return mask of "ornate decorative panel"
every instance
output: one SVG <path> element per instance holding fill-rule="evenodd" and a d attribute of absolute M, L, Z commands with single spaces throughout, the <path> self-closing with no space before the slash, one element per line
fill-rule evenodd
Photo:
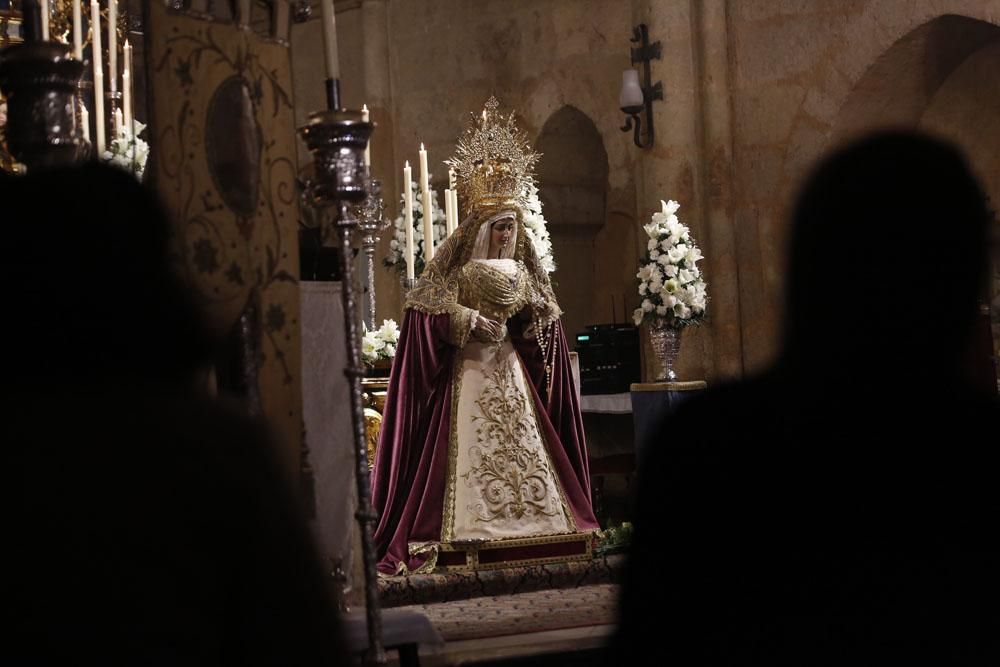
<path fill-rule="evenodd" d="M 151 2 L 146 27 L 152 95 L 152 176 L 177 228 L 179 269 L 204 300 L 214 325 L 224 332 L 233 326 L 254 290 L 260 294 L 260 336 L 259 383 L 263 410 L 281 436 L 291 463 L 296 464 L 301 440 L 301 402 L 298 261 L 297 231 L 299 210 L 295 179 L 295 141 L 289 52 L 286 45 L 261 38 L 238 26 L 170 9 L 161 2 Z"/>

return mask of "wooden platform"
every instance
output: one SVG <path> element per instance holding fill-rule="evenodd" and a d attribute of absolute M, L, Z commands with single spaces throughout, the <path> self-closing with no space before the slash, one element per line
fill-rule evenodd
<path fill-rule="evenodd" d="M 441 544 L 435 567 L 436 572 L 462 572 L 592 560 L 593 535 L 587 533 L 485 541 L 454 541 Z"/>
<path fill-rule="evenodd" d="M 619 583 L 625 556 L 616 554 L 583 560 L 480 570 L 443 572 L 402 576 L 383 576 L 379 578 L 379 596 L 383 607 L 438 603 L 484 596 L 494 596 L 550 589 L 565 589 L 598 584 Z"/>

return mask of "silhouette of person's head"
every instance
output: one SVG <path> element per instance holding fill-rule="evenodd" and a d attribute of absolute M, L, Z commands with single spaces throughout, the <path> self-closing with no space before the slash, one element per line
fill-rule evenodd
<path fill-rule="evenodd" d="M 171 272 L 167 219 L 154 197 L 129 174 L 112 167 L 90 164 L 0 179 L 5 251 L 0 270 L 7 286 L 5 379 L 19 390 L 3 424 L 0 466 L 18 481 L 5 487 L 3 522 L 18 578 L 4 587 L 5 600 L 18 609 L 18 621 L 0 655 L 31 655 L 30 661 L 56 664 L 85 656 L 98 663 L 189 664 L 339 664 L 345 659 L 328 582 L 296 499 L 276 458 L 266 425 L 246 418 L 237 407 L 190 389 L 196 373 L 212 357 L 212 342 L 189 290 Z M 73 567 L 62 566 L 66 544 L 74 549 Z"/>
<path fill-rule="evenodd" d="M 152 194 L 125 171 L 94 163 L 81 166 L 40 171 L 0 181 L 9 251 L 3 265 L 8 285 L 16 286 L 8 304 L 17 351 L 12 372 L 29 381 L 45 382 L 50 379 L 91 382 L 148 381 L 184 381 L 210 356 L 212 343 L 190 292 L 172 272 L 169 259 L 169 228 L 164 212 Z"/>
<path fill-rule="evenodd" d="M 946 143 L 909 132 L 882 132 L 842 148 L 821 162 L 804 187 L 795 210 L 787 293 L 786 361 L 795 368 L 821 370 L 828 378 L 867 372 L 889 382 L 922 375 L 931 378 L 955 373 L 969 337 L 988 266 L 988 211 L 984 194 L 960 153 Z"/>

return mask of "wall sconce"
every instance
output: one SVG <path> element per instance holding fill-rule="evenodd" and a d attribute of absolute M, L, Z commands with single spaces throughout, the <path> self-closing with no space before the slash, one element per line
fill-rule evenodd
<path fill-rule="evenodd" d="M 624 133 L 634 128 L 634 143 L 641 148 L 648 148 L 653 145 L 654 137 L 652 106 L 653 100 L 664 100 L 661 81 L 651 84 L 650 59 L 661 59 L 661 41 L 649 43 L 647 24 L 639 24 L 633 31 L 632 43 L 639 43 L 639 46 L 631 49 L 631 64 L 643 63 L 643 84 L 640 84 L 638 71 L 634 69 L 624 70 L 619 102 L 621 110 L 628 115 L 625 124 L 621 129 Z M 640 115 L 645 109 L 646 123 L 645 132 L 641 132 L 641 122 Z"/>

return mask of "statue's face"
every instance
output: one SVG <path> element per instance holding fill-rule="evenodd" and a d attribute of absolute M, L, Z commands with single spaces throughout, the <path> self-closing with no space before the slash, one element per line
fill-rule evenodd
<path fill-rule="evenodd" d="M 510 242 L 514 231 L 514 220 L 510 218 L 504 218 L 493 223 L 491 229 L 490 247 L 488 256 L 492 259 L 499 258 L 501 251 L 505 250 Z"/>

